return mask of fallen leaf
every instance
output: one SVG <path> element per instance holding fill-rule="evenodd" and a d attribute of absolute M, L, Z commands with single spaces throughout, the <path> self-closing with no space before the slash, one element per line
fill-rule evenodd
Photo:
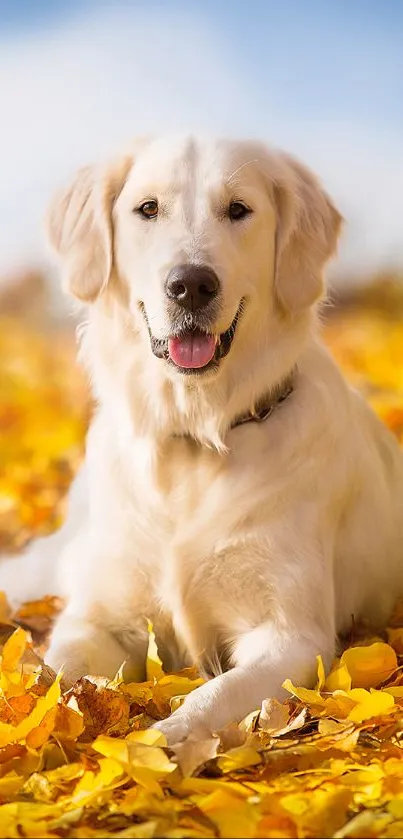
<path fill-rule="evenodd" d="M 348 692 L 352 686 L 352 679 L 347 667 L 346 663 L 339 660 L 334 666 L 325 680 L 324 690 L 331 693 L 337 690 Z"/>
<path fill-rule="evenodd" d="M 297 715 L 290 714 L 289 708 L 279 702 L 275 699 L 268 700 L 264 700 L 259 718 L 259 726 L 261 730 L 270 734 L 274 737 L 279 737 L 290 733 L 299 729 L 304 725 L 308 713 L 304 707 Z"/>
<path fill-rule="evenodd" d="M 15 726 L 8 724 L 0 723 L 0 747 L 4 746 L 10 743 L 24 741 L 31 731 L 42 723 L 48 711 L 52 709 L 57 703 L 60 696 L 60 680 L 59 677 L 49 689 L 44 697 L 39 697 L 34 708 L 25 719 Z"/>
<path fill-rule="evenodd" d="M 153 692 L 152 703 L 158 714 L 165 718 L 173 709 L 171 704 L 173 699 L 177 697 L 183 697 L 194 690 L 203 683 L 204 679 L 200 678 L 191 679 L 186 676 L 179 675 L 165 675 L 156 682 Z"/>
<path fill-rule="evenodd" d="M 282 687 L 307 705 L 319 709 L 326 707 L 326 701 L 317 690 L 310 690 L 303 687 L 297 687 L 293 685 L 291 681 L 288 679 L 283 683 Z"/>
<path fill-rule="evenodd" d="M 147 680 L 152 681 L 161 679 L 164 675 L 161 659 L 160 659 L 157 646 L 154 632 L 153 631 L 152 624 L 149 620 L 148 625 L 148 632 L 149 638 L 146 665 Z"/>
<path fill-rule="evenodd" d="M 43 634 L 49 631 L 55 619 L 63 607 L 63 603 L 60 598 L 51 596 L 46 596 L 40 600 L 29 601 L 21 605 L 18 610 L 12 617 L 17 623 L 21 623 L 23 627 L 37 633 Z"/>
<path fill-rule="evenodd" d="M 390 645 L 382 643 L 376 643 L 369 646 L 353 647 L 345 651 L 341 658 L 341 664 L 344 664 L 351 678 L 353 688 L 361 688 L 376 687 L 382 682 L 387 680 L 396 669 L 398 665 L 395 651 Z"/>
<path fill-rule="evenodd" d="M 244 745 L 228 751 L 217 759 L 217 763 L 220 769 L 224 773 L 231 773 L 247 767 L 254 766 L 262 762 L 262 759 L 258 752 L 254 748 Z"/>
<path fill-rule="evenodd" d="M 176 745 L 173 749 L 175 760 L 178 764 L 184 776 L 190 776 L 200 767 L 208 761 L 216 757 L 220 741 L 218 737 L 213 737 L 205 739 L 198 739 L 195 737 L 189 736 L 184 742 Z"/>
<path fill-rule="evenodd" d="M 69 692 L 69 701 L 73 696 L 76 701 L 78 709 L 82 715 L 86 739 L 92 739 L 102 732 L 109 734 L 126 734 L 129 728 L 130 704 L 128 697 L 122 692 L 114 691 L 104 687 L 99 688 L 87 678 L 81 678 Z"/>
<path fill-rule="evenodd" d="M 357 699 L 357 705 L 348 713 L 348 719 L 358 722 L 378 716 L 390 713 L 394 708 L 394 698 L 389 694 L 382 691 L 376 691 L 374 690 L 369 693 L 360 689 L 354 689 L 349 692 L 349 697 L 353 699 Z"/>

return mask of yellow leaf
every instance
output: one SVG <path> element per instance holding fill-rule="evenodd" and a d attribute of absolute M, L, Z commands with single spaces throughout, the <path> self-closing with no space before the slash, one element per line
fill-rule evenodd
<path fill-rule="evenodd" d="M 2 670 L 8 673 L 13 673 L 17 670 L 18 666 L 27 646 L 28 640 L 27 633 L 21 628 L 19 626 L 6 642 L 3 647 L 2 660 L 1 662 Z"/>
<path fill-rule="evenodd" d="M 390 677 L 397 667 L 397 660 L 395 651 L 388 644 L 377 642 L 369 646 L 353 647 L 346 650 L 341 657 L 341 664 L 345 665 L 352 681 L 352 686 L 358 688 L 364 688 L 375 687 L 385 680 Z"/>
<path fill-rule="evenodd" d="M 117 839 L 150 839 L 157 835 L 158 821 L 149 821 L 136 825 L 132 825 L 126 828 L 115 835 Z M 169 839 L 173 834 L 171 832 L 166 834 L 167 839 Z M 178 835 L 182 836 L 182 830 Z M 188 837 L 190 834 L 186 833 Z"/>
<path fill-rule="evenodd" d="M 162 677 L 155 686 L 153 692 L 153 701 L 161 715 L 166 716 L 169 714 L 172 708 L 171 703 L 174 698 L 179 696 L 181 697 L 186 695 L 194 690 L 199 686 L 203 684 L 204 680 L 200 678 L 191 679 L 183 676 L 170 674 Z"/>
<path fill-rule="evenodd" d="M 129 741 L 127 745 L 128 747 L 128 754 L 130 767 L 145 767 L 153 771 L 156 777 L 160 778 L 175 771 L 178 767 L 168 757 L 161 747 L 153 746 L 149 746 L 145 744 Z"/>
<path fill-rule="evenodd" d="M 351 691 L 347 692 L 342 690 L 335 690 L 330 697 L 326 699 L 325 708 L 325 712 L 328 716 L 332 716 L 342 719 L 348 717 L 349 712 L 352 710 L 357 703 L 358 702 L 350 697 Z"/>
<path fill-rule="evenodd" d="M 0 688 L 2 693 L 9 698 L 16 695 L 21 695 L 25 692 L 27 681 L 31 681 L 30 676 L 24 676 L 21 660 L 26 650 L 28 643 L 28 634 L 23 630 L 19 626 L 7 640 L 4 645 L 1 658 L 0 677 Z"/>
<path fill-rule="evenodd" d="M 163 750 L 154 744 L 159 743 L 166 745 L 166 738 L 157 729 L 150 729 L 145 731 L 133 732 L 124 740 L 114 738 L 101 735 L 93 742 L 93 749 L 121 764 L 127 774 L 137 782 L 159 798 L 164 797 L 159 781 L 177 770 L 177 765 L 171 762 Z"/>
<path fill-rule="evenodd" d="M 93 743 L 92 748 L 105 756 L 113 758 L 122 762 L 128 762 L 128 748 L 130 744 L 148 746 L 168 747 L 165 735 L 157 729 L 153 728 L 132 732 L 124 739 L 117 738 L 105 735 L 99 735 Z"/>
<path fill-rule="evenodd" d="M 337 748 L 340 748 L 340 741 L 348 738 L 351 733 L 355 731 L 354 726 L 351 722 L 341 721 L 324 717 L 319 720 L 318 726 L 318 730 L 321 736 L 328 739 L 328 745 L 337 744 Z"/>
<path fill-rule="evenodd" d="M 38 699 L 36 705 L 30 714 L 21 722 L 16 727 L 9 724 L 0 723 L 0 747 L 20 741 L 24 741 L 28 734 L 36 727 L 40 725 L 47 712 L 56 705 L 60 697 L 60 675 L 55 681 L 48 690 L 45 696 Z"/>
<path fill-rule="evenodd" d="M 125 781 L 125 773 L 121 764 L 117 761 L 110 758 L 101 758 L 99 761 L 99 771 L 95 773 L 91 771 L 86 771 L 76 785 L 71 801 L 76 806 L 88 806 L 95 805 L 109 798 L 111 793 L 120 783 Z"/>
<path fill-rule="evenodd" d="M 164 793 L 160 784 L 156 778 L 154 772 L 148 768 L 130 764 L 128 767 L 128 774 L 134 781 L 158 799 L 163 800 L 164 798 Z"/>
<path fill-rule="evenodd" d="M 54 730 L 57 711 L 57 705 L 48 711 L 47 712 L 41 721 L 39 725 L 31 729 L 26 736 L 26 745 L 31 749 L 40 750 L 49 738 L 50 735 Z"/>
<path fill-rule="evenodd" d="M 149 620 L 148 627 L 149 638 L 146 665 L 147 680 L 160 680 L 164 675 L 164 673 L 161 660 L 159 656 L 155 636 L 151 622 Z"/>
<path fill-rule="evenodd" d="M 123 685 L 124 692 L 130 695 L 130 697 L 142 707 L 146 707 L 146 706 L 153 696 L 153 681 L 148 682 L 138 683 L 130 682 Z"/>
<path fill-rule="evenodd" d="M 82 763 L 71 763 L 69 764 L 64 764 L 54 769 L 44 772 L 45 775 L 49 783 L 58 787 L 68 784 L 73 780 L 76 780 L 83 776 L 85 770 Z"/>
<path fill-rule="evenodd" d="M 0 591 L 0 623 L 4 624 L 8 624 L 11 620 L 11 616 L 12 612 L 11 608 L 8 602 L 6 594 L 2 591 Z"/>
<path fill-rule="evenodd" d="M 114 738 L 104 735 L 99 735 L 92 744 L 92 748 L 107 758 L 111 758 L 116 761 L 124 764 L 128 764 L 128 749 L 126 741 L 120 738 Z"/>
<path fill-rule="evenodd" d="M 388 693 L 392 696 L 398 699 L 403 698 L 403 687 L 399 686 L 395 687 L 391 686 L 391 687 L 382 688 L 384 693 Z"/>
<path fill-rule="evenodd" d="M 167 747 L 167 741 L 165 735 L 156 728 L 149 728 L 141 731 L 134 731 L 127 735 L 126 740 L 127 744 L 136 743 L 151 746 Z"/>
<path fill-rule="evenodd" d="M 244 799 L 239 797 L 233 793 L 231 789 L 217 790 L 199 802 L 199 807 L 217 827 L 219 831 L 219 835 L 224 836 L 228 839 L 239 839 L 239 837 L 244 837 L 244 839 L 250 839 L 255 836 L 256 828 L 261 816 L 257 804 L 250 804 Z"/>
<path fill-rule="evenodd" d="M 5 800 L 6 798 L 11 799 L 18 794 L 24 782 L 24 779 L 14 771 L 12 771 L 0 779 L 0 799 Z"/>
<path fill-rule="evenodd" d="M 399 795 L 401 796 L 396 796 L 393 800 L 388 803 L 387 808 L 388 810 L 393 816 L 395 818 L 403 819 L 403 795 Z"/>
<path fill-rule="evenodd" d="M 338 662 L 336 666 L 332 668 L 332 669 L 325 681 L 324 690 L 328 692 L 332 692 L 336 690 L 348 691 L 351 689 L 352 683 L 351 677 L 345 663 Z"/>
<path fill-rule="evenodd" d="M 317 681 L 316 690 L 320 692 L 324 687 L 326 677 L 325 676 L 325 672 L 322 657 L 318 654 L 317 659 Z"/>
<path fill-rule="evenodd" d="M 281 798 L 281 806 L 293 819 L 298 829 L 298 836 L 333 836 L 337 829 L 345 823 L 347 814 L 347 809 L 352 799 L 352 793 L 349 789 L 338 788 L 332 785 L 331 787 L 286 795 Z"/>
<path fill-rule="evenodd" d="M 251 788 L 246 788 L 232 781 L 230 782 L 226 779 L 214 779 L 197 777 L 183 779 L 178 786 L 181 794 L 187 797 L 191 797 L 193 801 L 198 803 L 201 797 L 209 796 L 213 791 L 221 791 L 225 793 L 228 789 L 230 793 L 242 798 L 248 798 L 251 792 Z"/>
<path fill-rule="evenodd" d="M 294 695 L 307 705 L 311 705 L 320 708 L 324 708 L 326 703 L 324 699 L 317 690 L 311 690 L 301 687 L 295 687 L 288 678 L 283 684 L 282 687 L 290 693 Z"/>
<path fill-rule="evenodd" d="M 242 746 L 229 750 L 225 755 L 218 757 L 217 764 L 223 773 L 230 773 L 247 767 L 256 765 L 262 762 L 262 759 L 256 749 L 246 746 Z"/>
<path fill-rule="evenodd" d="M 357 701 L 356 707 L 351 710 L 348 715 L 348 719 L 356 722 L 360 722 L 367 719 L 385 714 L 389 714 L 394 708 L 394 697 L 383 691 L 378 691 L 374 690 L 370 693 L 359 689 L 354 689 L 349 692 L 349 697 Z M 366 696 L 362 696 L 365 692 Z"/>
<path fill-rule="evenodd" d="M 17 839 L 22 835 L 30 837 L 33 839 L 42 839 L 42 837 L 56 837 L 57 835 L 49 830 L 49 820 L 57 815 L 58 810 L 54 803 L 50 804 L 46 803 L 18 801 L 0 806 L 0 839 Z M 23 834 L 21 832 L 20 827 L 23 827 Z"/>
<path fill-rule="evenodd" d="M 83 714 L 79 710 L 77 705 L 77 710 L 62 704 L 59 704 L 56 710 L 56 714 L 54 726 L 54 735 L 58 740 L 63 742 L 78 739 L 83 732 L 84 726 Z"/>

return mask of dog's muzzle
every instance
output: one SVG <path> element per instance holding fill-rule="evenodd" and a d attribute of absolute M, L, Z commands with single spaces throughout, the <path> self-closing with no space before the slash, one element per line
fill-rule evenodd
<path fill-rule="evenodd" d="M 149 332 L 151 349 L 155 356 L 165 360 L 183 374 L 200 374 L 218 367 L 222 359 L 226 357 L 230 351 L 242 313 L 245 301 L 241 300 L 234 318 L 228 329 L 221 334 L 217 334 L 199 325 L 197 317 L 187 315 L 180 324 L 180 319 L 176 319 L 174 334 L 164 339 L 159 339 L 152 334 L 144 305 L 139 304 Z"/>
<path fill-rule="evenodd" d="M 140 307 L 146 322 L 150 337 L 151 348 L 154 355 L 167 361 L 183 374 L 200 374 L 217 367 L 221 361 L 230 351 L 240 316 L 245 302 L 241 301 L 232 323 L 226 331 L 220 334 L 214 332 L 213 325 L 217 320 L 220 309 L 220 282 L 215 272 L 208 266 L 191 264 L 174 266 L 169 273 L 165 283 L 165 291 L 167 302 L 167 312 L 170 324 L 170 335 L 163 339 L 158 339 L 152 334 L 144 305 L 141 302 Z"/>
<path fill-rule="evenodd" d="M 177 334 L 166 339 L 159 339 L 152 335 L 148 322 L 144 306 L 140 306 L 146 321 L 149 333 L 152 352 L 156 357 L 164 359 L 169 363 L 175 366 L 178 371 L 184 374 L 200 374 L 213 368 L 217 368 L 220 362 L 230 351 L 242 310 L 244 301 L 242 301 L 229 328 L 224 332 L 218 335 L 196 328 L 185 328 Z"/>

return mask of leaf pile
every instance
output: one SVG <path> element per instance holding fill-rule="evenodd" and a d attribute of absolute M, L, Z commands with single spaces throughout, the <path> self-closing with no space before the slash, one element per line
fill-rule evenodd
<path fill-rule="evenodd" d="M 42 536 L 60 524 L 64 510 L 63 499 L 81 459 L 88 414 L 87 388 L 75 360 L 76 350 L 71 330 L 55 329 L 42 333 L 26 321 L 2 317 L 0 321 L 0 375 L 1 387 L 0 410 L 0 551 L 21 549 L 32 536 Z"/>
<path fill-rule="evenodd" d="M 369 637 L 363 627 L 353 627 L 349 643 L 327 674 L 319 657 L 317 684 L 314 690 L 285 682 L 289 698 L 282 703 L 268 699 L 239 725 L 233 724 L 207 740 L 188 739 L 184 744 L 168 750 L 163 735 L 148 726 L 175 710 L 183 696 L 202 682 L 191 668 L 179 674 L 163 674 L 151 630 L 146 683 L 124 684 L 121 672 L 110 682 L 93 674 L 79 680 L 73 688 L 63 692 L 61 677 L 42 665 L 47 633 L 62 604 L 54 597 L 27 604 L 12 616 L 4 596 L 0 598 L 0 837 L 257 837 L 397 837 L 403 835 L 403 610 L 399 605 L 382 637 Z M 38 334 L 32 326 L 10 319 L 0 323 L 0 372 L 2 383 L 0 462 L 1 546 L 18 550 L 28 539 L 52 529 L 62 517 L 65 492 L 81 458 L 88 408 L 82 377 L 74 366 L 74 342 L 68 332 Z M 364 311 L 338 314 L 325 328 L 325 336 L 351 381 L 362 389 L 386 422 L 403 440 L 403 326 L 390 317 L 386 320 Z"/>
<path fill-rule="evenodd" d="M 340 313 L 325 326 L 324 336 L 331 350 L 351 384 L 363 393 L 379 416 L 396 434 L 403 444 L 403 318 L 382 315 L 380 311 L 354 310 Z"/>
<path fill-rule="evenodd" d="M 0 683 L 0 837 L 34 836 L 39 837 L 245 837 L 400 836 L 403 829 L 403 686 L 402 659 L 396 652 L 403 642 L 403 628 L 390 628 L 390 645 L 381 640 L 347 649 L 327 677 L 318 657 L 318 681 L 315 691 L 284 683 L 291 697 L 283 703 L 268 699 L 238 726 L 234 724 L 206 740 L 190 739 L 169 750 L 163 735 L 148 726 L 174 709 L 183 696 L 202 682 L 191 669 L 175 675 L 164 675 L 150 634 L 147 683 L 125 685 L 119 673 L 112 682 L 96 677 L 81 678 L 73 688 L 62 694 L 59 676 L 41 667 L 27 632 L 10 621 L 3 602 L 3 632 L 10 633 L 2 648 Z"/>

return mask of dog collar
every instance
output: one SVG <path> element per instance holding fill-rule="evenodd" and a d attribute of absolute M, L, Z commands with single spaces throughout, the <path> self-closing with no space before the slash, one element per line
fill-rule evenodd
<path fill-rule="evenodd" d="M 261 399 L 252 410 L 236 418 L 230 426 L 231 430 L 239 426 L 249 422 L 254 422 L 259 423 L 263 422 L 271 416 L 275 409 L 291 395 L 294 389 L 295 372 L 293 372 L 275 388 L 272 392 Z"/>

